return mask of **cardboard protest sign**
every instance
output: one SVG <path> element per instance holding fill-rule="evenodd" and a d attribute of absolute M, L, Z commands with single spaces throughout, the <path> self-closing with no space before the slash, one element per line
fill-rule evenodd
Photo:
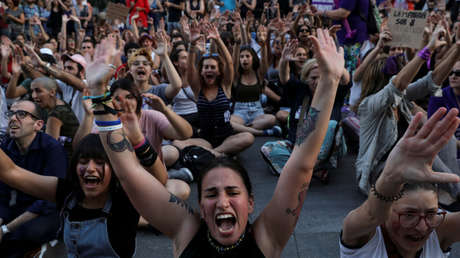
<path fill-rule="evenodd" d="M 116 4 L 112 2 L 109 2 L 106 12 L 106 16 L 109 21 L 115 21 L 113 20 L 118 19 L 122 22 L 125 22 L 129 14 L 129 8 L 122 4 Z"/>
<path fill-rule="evenodd" d="M 332 10 L 334 6 L 334 0 L 313 0 L 311 3 L 311 5 L 315 6 L 317 10 L 322 11 Z"/>
<path fill-rule="evenodd" d="M 419 11 L 410 11 L 399 9 L 392 9 L 390 14 L 388 23 L 388 27 L 392 35 L 392 41 L 388 43 L 391 46 L 400 47 L 404 47 L 419 48 L 421 43 L 423 39 L 423 34 L 424 28 L 427 22 L 428 13 Z"/>

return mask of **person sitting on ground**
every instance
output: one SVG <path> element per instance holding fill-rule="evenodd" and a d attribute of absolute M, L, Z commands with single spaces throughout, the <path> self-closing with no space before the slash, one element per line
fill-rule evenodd
<path fill-rule="evenodd" d="M 460 212 L 447 213 L 438 207 L 438 195 L 436 183 L 456 183 L 460 181 L 459 177 L 453 174 L 436 172 L 432 170 L 433 161 L 440 150 L 452 137 L 460 122 L 457 109 L 453 109 L 446 114 L 446 108 L 441 108 L 420 128 L 423 115 L 419 113 L 413 118 L 404 135 L 398 142 L 389 155 L 383 171 L 376 183 L 372 186 L 367 199 L 362 205 L 348 214 L 344 221 L 340 241 L 340 258 L 365 257 L 448 257 L 450 246 L 455 243 L 460 241 L 458 230 L 460 223 Z"/>
<path fill-rule="evenodd" d="M 125 190 L 136 208 L 151 224 L 173 240 L 174 257 L 276 257 L 280 256 L 296 225 L 311 178 L 313 169 L 326 131 L 339 81 L 342 75 L 344 66 L 343 49 L 337 50 L 333 40 L 326 31 L 318 30 L 319 39 L 313 38 L 314 48 L 319 63 L 320 79 L 308 115 L 299 129 L 296 146 L 279 180 L 272 199 L 253 224 L 249 223 L 249 215 L 254 211 L 254 201 L 248 174 L 245 170 L 231 161 L 219 160 L 201 174 L 198 185 L 200 212 L 196 213 L 187 204 L 164 189 L 161 184 L 137 164 L 128 141 L 120 129 L 100 133 L 101 140 L 122 186 Z M 111 71 L 107 65 L 95 63 L 91 66 L 91 70 L 98 73 L 89 76 L 91 95 L 98 96 L 105 93 L 105 74 Z M 207 89 L 222 87 L 214 82 L 219 74 L 218 63 L 213 57 L 204 60 L 205 67 L 203 74 Z M 96 119 L 109 123 L 116 119 L 116 115 L 108 114 L 101 115 L 98 111 Z M 222 45 L 218 38 L 218 32 L 212 28 L 210 35 Z M 95 110 L 104 111 L 103 105 L 97 105 Z M 228 91 L 230 85 L 224 84 Z M 218 89 L 213 89 L 216 96 Z"/>
<path fill-rule="evenodd" d="M 67 158 L 62 145 L 50 136 L 40 131 L 45 123 L 41 118 L 40 106 L 30 101 L 16 101 L 11 107 L 10 111 L 6 112 L 8 118 L 8 133 L 9 137 L 0 147 L 2 153 L 10 162 L 6 162 L 1 158 L 0 172 L 5 172 L 3 165 L 9 164 L 15 166 L 19 169 L 27 169 L 32 176 L 52 176 L 58 178 L 66 178 Z M 41 244 L 56 238 L 59 226 L 56 205 L 47 201 L 41 200 L 40 196 L 30 196 L 22 189 L 0 183 L 0 222 L 1 226 L 0 237 L 0 253 L 2 257 L 24 257 L 25 253 L 39 248 Z"/>
<path fill-rule="evenodd" d="M 220 37 L 219 33 L 215 27 L 207 23 L 203 27 L 207 35 L 208 39 L 212 39 L 217 45 L 219 53 L 210 53 L 203 55 L 199 62 L 198 72 L 195 67 L 197 54 L 196 43 L 201 38 L 199 25 L 195 22 L 191 26 L 190 30 L 191 46 L 188 62 L 188 70 L 187 77 L 196 98 L 200 122 L 200 138 L 194 138 L 181 142 L 176 141 L 173 143 L 181 149 L 191 145 L 197 145 L 209 150 L 216 156 L 220 156 L 224 154 L 236 154 L 248 147 L 254 142 L 254 137 L 251 133 L 245 132 L 235 134 L 230 121 L 231 115 L 230 107 L 231 99 L 231 89 L 234 76 L 233 62 L 230 54 Z"/>
<path fill-rule="evenodd" d="M 267 38 L 266 28 L 262 26 L 263 27 L 258 29 L 264 32 L 259 38 L 262 49 L 261 53 L 262 57 L 261 62 L 252 47 L 248 45 L 240 46 L 235 44 L 233 55 L 235 59 L 236 82 L 233 88 L 234 110 L 231 118 L 232 126 L 237 132 L 249 132 L 256 136 L 281 136 L 282 132 L 280 127 L 276 125 L 276 117 L 271 114 L 265 114 L 260 99 L 261 94 L 264 92 L 265 88 L 264 78 L 268 67 L 266 36 Z"/>

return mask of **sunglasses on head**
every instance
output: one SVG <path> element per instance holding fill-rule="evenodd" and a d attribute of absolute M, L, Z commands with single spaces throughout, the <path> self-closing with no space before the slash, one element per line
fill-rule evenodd
<path fill-rule="evenodd" d="M 448 75 L 451 76 L 455 74 L 456 77 L 460 77 L 460 70 L 456 70 L 454 71 L 450 71 L 452 72 Z"/>

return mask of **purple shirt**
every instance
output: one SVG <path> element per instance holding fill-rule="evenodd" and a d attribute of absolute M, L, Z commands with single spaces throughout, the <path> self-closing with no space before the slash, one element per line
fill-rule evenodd
<path fill-rule="evenodd" d="M 347 19 L 349 23 L 352 30 L 356 29 L 357 31 L 356 35 L 351 39 L 345 39 L 346 30 L 341 20 L 334 23 L 342 25 L 342 29 L 337 32 L 338 40 L 341 45 L 352 45 L 356 43 L 362 43 L 369 38 L 367 31 L 367 27 L 366 22 L 360 16 L 360 12 L 367 20 L 369 5 L 369 0 L 340 0 L 339 7 L 347 10 L 351 12 Z"/>
<path fill-rule="evenodd" d="M 446 87 L 442 90 L 442 96 L 440 97 L 431 96 L 429 100 L 428 111 L 427 109 L 428 117 L 430 117 L 441 107 L 445 107 L 448 111 L 453 108 L 455 108 L 459 109 L 458 103 L 457 101 L 457 97 L 454 93 L 452 88 L 450 86 Z M 457 140 L 460 140 L 460 127 L 456 129 L 455 135 Z M 460 150 L 458 150 L 457 153 L 457 157 L 460 157 Z M 458 117 L 460 117 L 460 114 L 458 114 Z"/>

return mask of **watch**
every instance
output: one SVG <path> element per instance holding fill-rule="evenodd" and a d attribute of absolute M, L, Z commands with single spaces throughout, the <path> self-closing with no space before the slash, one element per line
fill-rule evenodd
<path fill-rule="evenodd" d="M 8 225 L 2 225 L 1 228 L 2 235 L 4 235 L 10 232 L 7 226 Z"/>

